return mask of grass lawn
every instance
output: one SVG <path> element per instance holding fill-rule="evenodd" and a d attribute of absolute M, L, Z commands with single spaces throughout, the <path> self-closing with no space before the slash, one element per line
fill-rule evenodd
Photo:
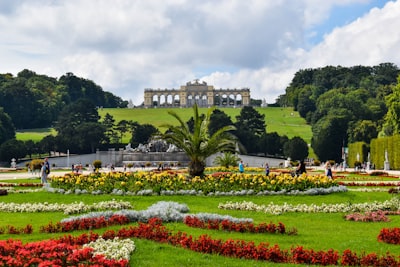
<path fill-rule="evenodd" d="M 285 203 L 292 204 L 309 204 L 360 203 L 377 201 L 381 202 L 390 199 L 394 196 L 385 192 L 364 192 L 348 191 L 350 192 L 325 195 L 307 196 L 291 196 L 287 195 L 263 196 L 221 196 L 217 197 L 195 196 L 145 196 L 89 195 L 64 195 L 44 192 L 24 193 L 11 193 L 6 196 L 0 196 L 0 201 L 7 203 L 23 203 L 27 202 L 34 203 L 44 202 L 51 203 L 71 203 L 81 201 L 88 204 L 114 199 L 128 201 L 132 204 L 135 210 L 142 210 L 159 201 L 173 201 L 186 204 L 193 215 L 202 212 L 224 214 L 239 218 L 252 218 L 255 223 L 276 223 L 281 222 L 289 229 L 296 228 L 298 235 L 264 234 L 256 234 L 229 232 L 191 228 L 182 223 L 169 223 L 165 224 L 172 232 L 183 231 L 195 237 L 206 233 L 214 239 L 226 240 L 230 239 L 252 241 L 256 244 L 267 241 L 271 245 L 278 244 L 280 248 L 289 249 L 294 246 L 302 246 L 307 249 L 324 250 L 334 249 L 338 251 L 340 256 L 344 250 L 349 249 L 358 254 L 374 252 L 382 256 L 387 252 L 396 255 L 400 255 L 400 246 L 378 242 L 377 237 L 381 228 L 389 228 L 398 227 L 400 223 L 400 216 L 390 215 L 390 222 L 357 222 L 344 220 L 344 213 L 296 213 L 290 212 L 279 215 L 273 215 L 261 212 L 232 210 L 223 210 L 218 208 L 218 204 L 230 201 L 235 202 L 250 201 L 260 205 L 272 203 L 281 205 Z M 146 240 L 134 239 L 136 250 L 131 257 L 130 266 L 137 266 L 279 266 L 295 266 L 290 264 L 277 264 L 239 259 L 233 259 L 215 255 L 202 254 Z M 27 213 L 14 213 L 0 212 L 0 228 L 10 224 L 20 228 L 32 223 L 34 231 L 31 235 L 20 235 L 0 234 L 0 239 L 19 239 L 25 242 L 54 238 L 65 234 L 47 234 L 39 233 L 40 226 L 47 225 L 50 221 L 55 222 L 70 216 L 59 212 Z M 353 178 L 357 180 L 356 174 L 345 177 L 346 181 Z M 21 182 L 40 182 L 32 179 L 22 179 Z M 106 229 L 100 229 L 95 231 L 102 234 Z M 83 233 L 82 231 L 75 231 L 74 236 Z M 122 226 L 114 226 L 109 229 L 118 229 Z M 16 183 L 16 180 L 3 181 Z"/>
<path fill-rule="evenodd" d="M 268 133 L 276 132 L 280 135 L 285 135 L 291 138 L 295 136 L 302 137 L 309 145 L 311 142 L 312 132 L 310 126 L 306 124 L 305 120 L 299 116 L 298 112 L 293 111 L 293 108 L 271 107 L 265 108 L 255 108 L 259 113 L 265 115 L 266 129 Z M 113 116 L 116 124 L 122 120 L 130 120 L 135 121 L 141 124 L 152 124 L 163 132 L 167 129 L 159 127 L 167 122 L 173 124 L 178 122 L 170 116 L 167 111 L 173 110 L 185 121 L 189 120 L 193 113 L 191 108 L 153 108 L 149 109 L 141 108 L 132 109 L 110 108 L 103 108 L 98 110 L 102 120 L 107 113 Z M 33 129 L 17 131 L 16 136 L 18 140 L 32 140 L 37 142 L 47 135 L 51 134 L 55 134 L 55 130 L 51 128 L 45 128 L 41 129 Z M 219 108 L 231 117 L 232 121 L 236 123 L 236 118 L 240 113 L 241 108 Z M 131 134 L 126 134 L 123 138 L 123 143 L 129 143 L 131 138 Z M 316 158 L 311 146 L 309 158 Z M 198 108 L 201 113 L 207 112 L 207 108 Z"/>
<path fill-rule="evenodd" d="M 306 142 L 310 143 L 312 133 L 310 126 L 306 124 L 305 120 L 299 116 L 298 112 L 294 112 L 293 108 L 271 107 L 265 108 L 254 108 L 261 114 L 265 114 L 266 132 L 276 132 L 281 135 L 286 135 L 290 138 L 297 136 L 302 137 Z M 140 108 L 136 109 L 105 108 L 97 110 L 102 118 L 108 113 L 113 116 L 116 122 L 123 120 L 131 120 L 139 122 L 141 124 L 151 124 L 163 131 L 166 131 L 159 126 L 167 122 L 169 123 L 178 123 L 174 120 L 171 120 L 172 116 L 168 114 L 168 111 L 172 110 L 178 114 L 185 121 L 189 120 L 193 113 L 191 108 L 160 108 L 144 109 Z M 236 123 L 236 118 L 240 113 L 241 108 L 219 108 L 224 112 L 231 117 L 232 121 Z M 203 113 L 207 112 L 207 108 L 199 108 L 199 112 Z"/>

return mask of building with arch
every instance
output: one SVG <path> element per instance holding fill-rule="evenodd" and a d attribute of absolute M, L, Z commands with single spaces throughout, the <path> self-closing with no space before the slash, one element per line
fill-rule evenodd
<path fill-rule="evenodd" d="M 188 82 L 180 87 L 180 89 L 154 89 L 146 88 L 144 91 L 144 107 L 192 107 L 196 102 L 199 107 L 221 106 L 226 107 L 246 106 L 250 105 L 250 88 L 234 89 L 215 89 L 214 86 L 209 85 L 205 82 L 200 82 L 197 78 L 192 82 Z"/>

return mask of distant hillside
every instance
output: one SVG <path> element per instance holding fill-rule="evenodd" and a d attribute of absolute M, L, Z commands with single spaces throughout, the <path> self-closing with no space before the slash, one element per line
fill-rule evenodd
<path fill-rule="evenodd" d="M 276 132 L 280 135 L 285 135 L 291 138 L 295 136 L 298 136 L 302 138 L 308 143 L 310 143 L 312 134 L 310 126 L 306 124 L 305 119 L 301 118 L 297 112 L 293 111 L 293 108 L 271 107 L 265 108 L 254 108 L 261 114 L 265 114 L 266 129 L 268 133 Z M 160 126 L 165 123 L 175 123 L 175 119 L 167 113 L 170 110 L 174 110 L 182 118 L 186 121 L 189 120 L 193 113 L 191 108 L 173 108 L 132 109 L 108 108 L 99 109 L 99 115 L 103 118 L 108 113 L 113 116 L 116 121 L 116 123 L 121 120 L 130 120 L 138 122 L 141 124 L 152 124 L 163 131 L 166 129 L 161 129 Z M 240 113 L 240 108 L 219 108 L 224 112 L 231 117 L 232 121 L 235 122 L 237 117 Z M 199 109 L 202 113 L 206 112 L 207 108 L 201 108 Z"/>

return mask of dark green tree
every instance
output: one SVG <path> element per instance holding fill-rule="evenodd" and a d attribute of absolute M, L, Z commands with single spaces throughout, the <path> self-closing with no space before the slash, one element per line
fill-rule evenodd
<path fill-rule="evenodd" d="M 259 136 L 266 132 L 265 118 L 264 114 L 260 114 L 257 110 L 250 106 L 246 106 L 241 109 L 240 115 L 236 116 L 236 121 L 235 125 L 238 130 L 239 131 L 245 129 L 247 129 L 254 133 L 254 135 Z"/>
<path fill-rule="evenodd" d="M 51 153 L 51 152 L 55 152 L 57 149 L 57 144 L 56 137 L 52 135 L 48 135 L 43 138 L 42 138 L 38 144 L 39 149 L 39 153 L 45 153 L 49 155 L 50 157 Z"/>
<path fill-rule="evenodd" d="M 233 123 L 231 119 L 225 112 L 220 110 L 221 109 L 215 109 L 212 113 L 210 117 L 210 121 L 209 128 L 210 135 L 214 134 L 216 132 L 221 128 L 225 126 L 232 125 L 233 125 Z"/>
<path fill-rule="evenodd" d="M 123 137 L 125 134 L 126 133 L 130 131 L 133 127 L 133 121 L 122 120 L 120 121 L 119 121 L 115 127 L 115 129 L 119 134 L 119 142 L 122 143 Z"/>
<path fill-rule="evenodd" d="M 359 121 L 353 122 L 349 124 L 348 133 L 348 137 L 349 143 L 353 143 L 355 142 L 362 141 L 368 144 L 373 138 L 377 138 L 378 134 L 378 130 L 377 125 L 376 123 L 370 120 L 361 120 Z"/>
<path fill-rule="evenodd" d="M 137 123 L 134 127 L 132 134 L 131 143 L 133 147 L 136 147 L 140 144 L 147 144 L 152 136 L 159 133 L 158 129 L 154 126 L 150 124 L 141 124 Z"/>
<path fill-rule="evenodd" d="M 26 152 L 30 159 L 31 157 L 32 159 L 32 154 L 34 154 L 38 153 L 38 147 L 36 143 L 32 140 L 26 140 L 24 143 L 26 150 Z"/>
<path fill-rule="evenodd" d="M 240 141 L 240 142 L 247 151 L 248 153 L 252 154 L 262 152 L 262 150 L 259 146 L 260 140 L 262 136 L 266 131 L 266 127 L 264 117 L 264 115 L 260 113 L 251 106 L 246 106 L 241 109 L 240 114 L 236 118 L 236 124 L 235 122 L 236 129 L 235 134 Z"/>
<path fill-rule="evenodd" d="M 99 121 L 99 116 L 96 108 L 93 103 L 86 99 L 81 99 L 65 107 L 60 114 L 55 129 L 57 130 L 59 139 L 63 145 L 64 149 L 66 148 L 75 153 L 85 153 L 92 152 L 95 146 L 99 146 L 106 139 L 104 134 L 105 128 Z M 93 139 L 88 140 L 88 136 Z M 103 130 L 103 134 L 99 133 Z M 85 140 L 85 143 L 82 141 Z"/>
<path fill-rule="evenodd" d="M 277 132 L 274 132 L 270 133 L 266 133 L 261 136 L 259 145 L 260 149 L 260 152 L 264 153 L 265 156 L 283 156 L 283 146 L 284 142 L 282 142 L 282 138 Z"/>
<path fill-rule="evenodd" d="M 114 143 L 118 143 L 119 139 L 119 137 L 116 131 L 115 130 L 115 120 L 113 116 L 108 113 L 106 113 L 103 119 L 102 123 L 106 130 L 105 131 L 105 135 L 108 143 L 109 142 Z"/>
<path fill-rule="evenodd" d="M 308 146 L 307 144 L 301 137 L 295 136 L 285 143 L 283 148 L 285 157 L 289 157 L 293 160 L 303 160 L 307 158 L 308 154 Z"/>
<path fill-rule="evenodd" d="M 10 115 L 9 117 L 7 113 L 5 113 L 2 107 L 0 107 L 0 145 L 6 141 L 15 138 L 15 131 L 14 126 L 11 120 Z"/>
<path fill-rule="evenodd" d="M 14 158 L 18 161 L 20 159 L 26 156 L 26 149 L 23 141 L 18 140 L 14 139 L 10 139 L 1 144 L 0 149 L 0 160 L 4 161 L 11 162 L 11 159 Z"/>
<path fill-rule="evenodd" d="M 311 142 L 312 147 L 319 160 L 323 161 L 330 160 L 335 160 L 336 162 L 340 162 L 342 157 L 342 148 L 343 144 L 347 144 L 347 126 L 348 120 L 344 116 L 336 115 L 332 115 L 322 118 L 317 124 L 313 125 L 313 134 Z"/>

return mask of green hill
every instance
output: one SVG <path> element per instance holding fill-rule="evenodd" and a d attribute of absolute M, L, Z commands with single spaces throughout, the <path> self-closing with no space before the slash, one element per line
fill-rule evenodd
<path fill-rule="evenodd" d="M 298 113 L 291 108 L 273 107 L 269 107 L 265 108 L 255 108 L 259 113 L 265 115 L 266 129 L 268 133 L 276 132 L 280 135 L 285 135 L 291 138 L 295 136 L 298 136 L 302 138 L 309 144 L 312 136 L 311 127 L 307 125 L 304 119 L 300 117 Z M 151 124 L 163 131 L 166 129 L 160 128 L 161 125 L 165 123 L 177 123 L 177 121 L 168 114 L 168 110 L 174 110 L 182 118 L 186 121 L 189 120 L 193 113 L 191 108 L 154 108 L 150 109 L 140 108 L 135 109 L 119 108 L 103 108 L 98 110 L 101 120 L 104 118 L 105 114 L 109 113 L 115 119 L 116 123 L 122 120 L 130 120 L 135 121 L 141 124 Z M 39 141 L 45 136 L 49 134 L 54 134 L 54 130 L 50 128 L 43 129 L 36 129 L 20 131 L 17 131 L 17 140 L 27 140 L 31 139 L 35 141 Z M 231 117 L 232 121 L 235 122 L 237 117 L 240 113 L 240 108 L 219 108 Z M 208 108 L 200 108 L 200 112 L 205 113 Z M 128 142 L 130 136 L 126 136 L 126 142 Z M 313 157 L 313 153 L 311 150 L 309 156 Z"/>
<path fill-rule="evenodd" d="M 299 116 L 300 115 L 291 108 L 271 107 L 255 109 L 260 113 L 265 115 L 266 128 L 267 132 L 276 132 L 280 135 L 286 135 L 290 138 L 295 136 L 299 136 L 304 139 L 307 143 L 310 143 L 312 134 L 310 126 L 306 124 L 305 120 Z M 119 120 L 129 120 L 136 121 L 141 124 L 145 123 L 154 125 L 162 131 L 166 130 L 159 127 L 165 123 L 176 123 L 175 119 L 170 115 L 168 113 L 169 110 L 173 110 L 186 121 L 189 120 L 193 113 L 191 108 L 163 108 L 141 109 L 104 108 L 99 110 L 99 115 L 103 118 L 108 113 L 113 116 L 117 123 Z M 235 122 L 237 117 L 240 113 L 240 108 L 219 108 L 224 112 Z M 208 108 L 199 108 L 200 112 L 205 113 Z"/>

